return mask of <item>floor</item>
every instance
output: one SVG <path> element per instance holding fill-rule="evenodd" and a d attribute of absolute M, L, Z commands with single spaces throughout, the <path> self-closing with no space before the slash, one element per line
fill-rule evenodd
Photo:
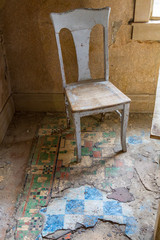
<path fill-rule="evenodd" d="M 45 114 L 27 114 L 17 113 L 14 117 L 10 125 L 6 135 L 3 142 L 0 146 L 0 240 L 3 240 L 7 229 L 15 224 L 14 217 L 12 220 L 12 216 L 15 211 L 15 207 L 17 200 L 17 198 L 21 191 L 25 181 L 26 171 L 28 164 L 32 144 L 35 137 L 36 132 L 38 125 L 41 121 L 44 115 Z"/>
<path fill-rule="evenodd" d="M 100 122 L 100 116 L 87 117 L 82 119 L 82 159 L 81 163 L 76 163 L 76 157 L 74 133 L 74 129 L 65 129 L 66 120 L 63 115 L 45 114 L 21 114 L 15 115 L 0 150 L 0 200 L 1 204 L 0 211 L 0 239 L 23 239 L 27 240 L 36 239 L 77 239 L 81 240 L 86 239 L 142 239 L 147 240 L 152 239 L 158 204 L 160 197 L 160 170 L 159 166 L 160 158 L 160 140 L 155 140 L 150 138 L 150 131 L 152 119 L 152 115 L 142 114 L 131 114 L 129 122 L 127 138 L 128 149 L 127 153 L 122 153 L 121 149 L 119 135 L 120 129 L 119 117 L 116 113 L 106 114 L 104 122 Z"/>

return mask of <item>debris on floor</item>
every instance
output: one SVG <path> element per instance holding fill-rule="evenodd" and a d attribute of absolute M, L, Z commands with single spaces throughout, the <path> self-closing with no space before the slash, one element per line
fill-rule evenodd
<path fill-rule="evenodd" d="M 135 200 L 133 194 L 129 192 L 130 191 L 126 188 L 122 187 L 121 188 L 117 188 L 112 190 L 112 193 L 107 196 L 108 199 L 113 199 L 117 200 L 121 202 L 130 202 Z"/>
<path fill-rule="evenodd" d="M 131 115 L 128 130 L 128 149 L 126 153 L 121 153 L 120 140 L 120 124 L 115 114 L 106 115 L 104 122 L 99 121 L 99 116 L 93 116 L 82 119 L 82 159 L 80 163 L 76 163 L 75 141 L 73 128 L 56 134 L 53 130 L 66 125 L 66 119 L 62 116 L 45 116 L 39 129 L 37 137 L 32 150 L 30 161 L 30 166 L 28 169 L 24 190 L 18 200 L 16 217 L 17 221 L 16 229 L 14 233 L 17 239 L 23 239 L 27 240 L 36 239 L 76 239 L 81 240 L 90 238 L 93 239 L 131 239 L 135 240 L 142 239 L 148 240 L 152 238 L 160 194 L 159 168 L 160 142 L 157 140 L 150 139 L 150 130 L 151 116 L 139 114 Z M 12 234 L 8 229 L 8 239 Z M 102 227 L 106 230 L 101 231 Z"/>

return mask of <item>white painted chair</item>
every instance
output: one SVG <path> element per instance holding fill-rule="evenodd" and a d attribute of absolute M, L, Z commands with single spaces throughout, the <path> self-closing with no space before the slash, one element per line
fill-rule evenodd
<path fill-rule="evenodd" d="M 109 19 L 110 9 L 111 8 L 107 7 L 102 9 L 77 9 L 69 12 L 63 13 L 51 13 L 51 17 L 55 30 L 56 38 L 58 49 L 63 85 L 65 92 L 65 101 L 68 124 L 69 124 L 69 109 L 72 115 L 75 127 L 76 138 L 77 148 L 77 157 L 79 162 L 81 158 L 81 130 L 80 117 L 101 113 L 103 114 L 107 112 L 116 111 L 122 110 L 121 129 L 121 139 L 122 149 L 124 152 L 127 151 L 126 142 L 126 133 L 129 113 L 130 99 L 126 96 L 111 83 L 109 81 L 108 39 L 108 25 Z M 104 29 L 104 48 L 105 78 L 103 79 L 92 80 L 89 67 L 89 48 L 90 34 L 93 27 L 98 24 L 101 24 Z M 76 49 L 79 76 L 78 78 L 78 82 L 73 84 L 66 84 L 66 82 L 62 52 L 60 41 L 59 34 L 62 28 L 66 28 L 70 30 L 73 36 L 74 41 Z"/>

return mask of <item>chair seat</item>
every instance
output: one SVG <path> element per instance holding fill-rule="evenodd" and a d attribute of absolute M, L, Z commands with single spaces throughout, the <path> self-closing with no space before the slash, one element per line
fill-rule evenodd
<path fill-rule="evenodd" d="M 66 90 L 65 88 L 66 94 L 66 95 L 70 104 L 72 112 L 80 112 L 99 109 L 100 108 L 112 107 L 118 105 L 129 103 L 131 100 L 110 82 L 108 81 L 92 80 L 94 81 L 83 81 L 73 84 L 67 85 Z"/>

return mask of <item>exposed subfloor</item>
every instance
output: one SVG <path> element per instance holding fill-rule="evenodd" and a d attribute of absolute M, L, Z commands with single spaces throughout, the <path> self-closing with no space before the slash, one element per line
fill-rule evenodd
<path fill-rule="evenodd" d="M 116 113 L 106 114 L 104 122 L 100 122 L 100 116 L 93 116 L 82 119 L 82 159 L 80 164 L 76 162 L 75 142 L 74 135 L 74 128 L 66 129 L 62 132 L 56 132 L 57 128 L 64 128 L 66 123 L 65 115 L 49 114 L 30 114 L 23 113 L 15 115 L 0 150 L 0 240 L 4 238 L 7 229 L 6 239 L 24 239 L 28 240 L 37 239 L 77 239 L 81 240 L 86 239 L 142 239 L 147 240 L 152 239 L 158 204 L 160 197 L 160 170 L 159 166 L 160 156 L 160 140 L 150 139 L 150 131 L 152 119 L 152 115 L 142 114 L 131 114 L 128 127 L 127 138 L 128 151 L 125 153 L 121 153 L 120 136 L 120 127 L 119 118 Z"/>
<path fill-rule="evenodd" d="M 14 224 L 11 218 L 15 211 L 15 207 L 18 195 L 19 195 L 23 187 L 25 181 L 26 173 L 26 169 L 28 165 L 29 158 L 32 144 L 38 125 L 41 121 L 45 114 L 37 114 L 33 113 L 29 114 L 17 113 L 14 117 L 10 125 L 6 135 L 3 142 L 0 146 L 0 239 L 3 240 L 7 230 L 10 224 Z"/>

